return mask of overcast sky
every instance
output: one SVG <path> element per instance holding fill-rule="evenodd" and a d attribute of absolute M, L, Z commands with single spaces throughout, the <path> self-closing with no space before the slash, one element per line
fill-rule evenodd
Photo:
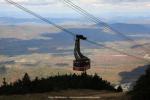
<path fill-rule="evenodd" d="M 70 0 L 73 2 L 96 16 L 100 16 L 108 18 L 119 16 L 132 17 L 149 17 L 150 15 L 150 0 Z M 14 1 L 21 4 L 29 9 L 42 15 L 48 17 L 74 17 L 69 15 L 79 16 L 78 15 L 75 11 L 74 11 L 68 7 L 64 4 L 63 5 L 63 0 L 12 0 Z M 4 0 L 0 0 L 0 11 L 1 17 L 7 17 L 11 16 L 16 17 L 31 17 L 11 5 L 7 4 Z"/>

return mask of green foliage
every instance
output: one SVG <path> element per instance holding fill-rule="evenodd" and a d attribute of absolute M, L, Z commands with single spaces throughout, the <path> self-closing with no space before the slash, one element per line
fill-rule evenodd
<path fill-rule="evenodd" d="M 5 87 L 3 84 L 0 88 L 0 93 L 1 95 L 6 94 L 18 94 L 35 93 L 40 93 L 54 91 L 58 90 L 73 89 L 86 89 L 103 90 L 108 90 L 115 91 L 114 87 L 110 85 L 110 83 L 106 81 L 101 79 L 96 73 L 94 76 L 90 75 L 85 74 L 87 73 L 83 73 L 80 75 L 73 74 L 67 75 L 68 74 L 59 76 L 61 75 L 58 74 L 57 76 L 51 76 L 47 78 L 43 78 L 39 79 L 37 76 L 34 80 L 31 81 L 29 75 L 28 76 L 27 72 L 21 80 L 20 79 L 13 83 L 5 85 Z"/>
<path fill-rule="evenodd" d="M 133 100 L 150 100 L 150 65 L 148 65 L 148 69 L 147 69 L 145 74 L 140 77 L 137 81 L 136 84 L 131 92 L 130 91 Z"/>

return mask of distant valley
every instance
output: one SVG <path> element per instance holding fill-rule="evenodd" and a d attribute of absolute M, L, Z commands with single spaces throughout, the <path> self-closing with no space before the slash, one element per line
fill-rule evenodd
<path fill-rule="evenodd" d="M 1 77 L 8 77 L 11 81 L 15 80 L 17 76 L 21 77 L 25 71 L 29 72 L 33 77 L 38 76 L 46 76 L 56 72 L 52 74 L 57 74 L 57 72 L 63 73 L 67 72 L 68 73 L 72 72 L 72 60 L 74 59 L 73 54 L 74 42 L 74 38 L 70 35 L 42 22 L 37 19 L 28 19 L 6 18 L 0 18 L 0 71 Z M 76 22 L 77 19 L 52 19 L 52 21 L 73 32 L 77 34 L 81 34 L 86 35 L 88 39 L 96 41 L 119 50 L 123 50 L 125 52 L 143 57 L 147 54 L 143 51 L 142 47 L 150 48 L 150 24 L 137 24 L 115 23 L 109 25 L 114 28 L 114 29 L 133 39 L 141 45 L 133 44 L 125 38 L 118 34 L 115 34 L 105 30 L 103 27 L 95 24 L 82 22 L 81 20 Z M 137 67 L 145 64 L 145 62 L 134 58 L 129 57 L 107 49 L 102 47 L 98 47 L 94 45 L 88 43 L 82 40 L 82 52 L 92 59 L 92 69 L 88 71 L 92 74 L 96 72 L 100 75 L 109 80 L 115 83 L 120 82 L 118 81 L 122 79 L 119 75 L 120 72 L 129 71 L 129 72 L 133 70 Z"/>

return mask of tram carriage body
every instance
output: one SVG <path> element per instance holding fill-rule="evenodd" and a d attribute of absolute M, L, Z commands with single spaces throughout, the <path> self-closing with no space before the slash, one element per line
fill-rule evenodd
<path fill-rule="evenodd" d="M 80 71 L 85 71 L 89 69 L 90 69 L 90 59 L 82 54 L 80 51 L 80 39 L 85 40 L 87 40 L 85 39 L 87 38 L 82 35 L 76 35 L 75 45 L 74 52 L 75 60 L 73 62 L 73 70 Z"/>
<path fill-rule="evenodd" d="M 73 63 L 73 67 L 74 65 L 73 70 L 80 71 L 84 71 L 90 69 L 90 60 L 74 60 Z"/>

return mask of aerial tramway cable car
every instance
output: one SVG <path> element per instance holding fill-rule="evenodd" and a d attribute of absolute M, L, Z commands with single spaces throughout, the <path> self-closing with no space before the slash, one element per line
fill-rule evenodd
<path fill-rule="evenodd" d="M 89 69 L 90 69 L 90 59 L 82 54 L 80 50 L 80 38 L 82 40 L 86 40 L 87 38 L 82 35 L 76 35 L 75 44 L 74 52 L 75 60 L 73 62 L 73 70 L 78 71 L 85 71 Z"/>

